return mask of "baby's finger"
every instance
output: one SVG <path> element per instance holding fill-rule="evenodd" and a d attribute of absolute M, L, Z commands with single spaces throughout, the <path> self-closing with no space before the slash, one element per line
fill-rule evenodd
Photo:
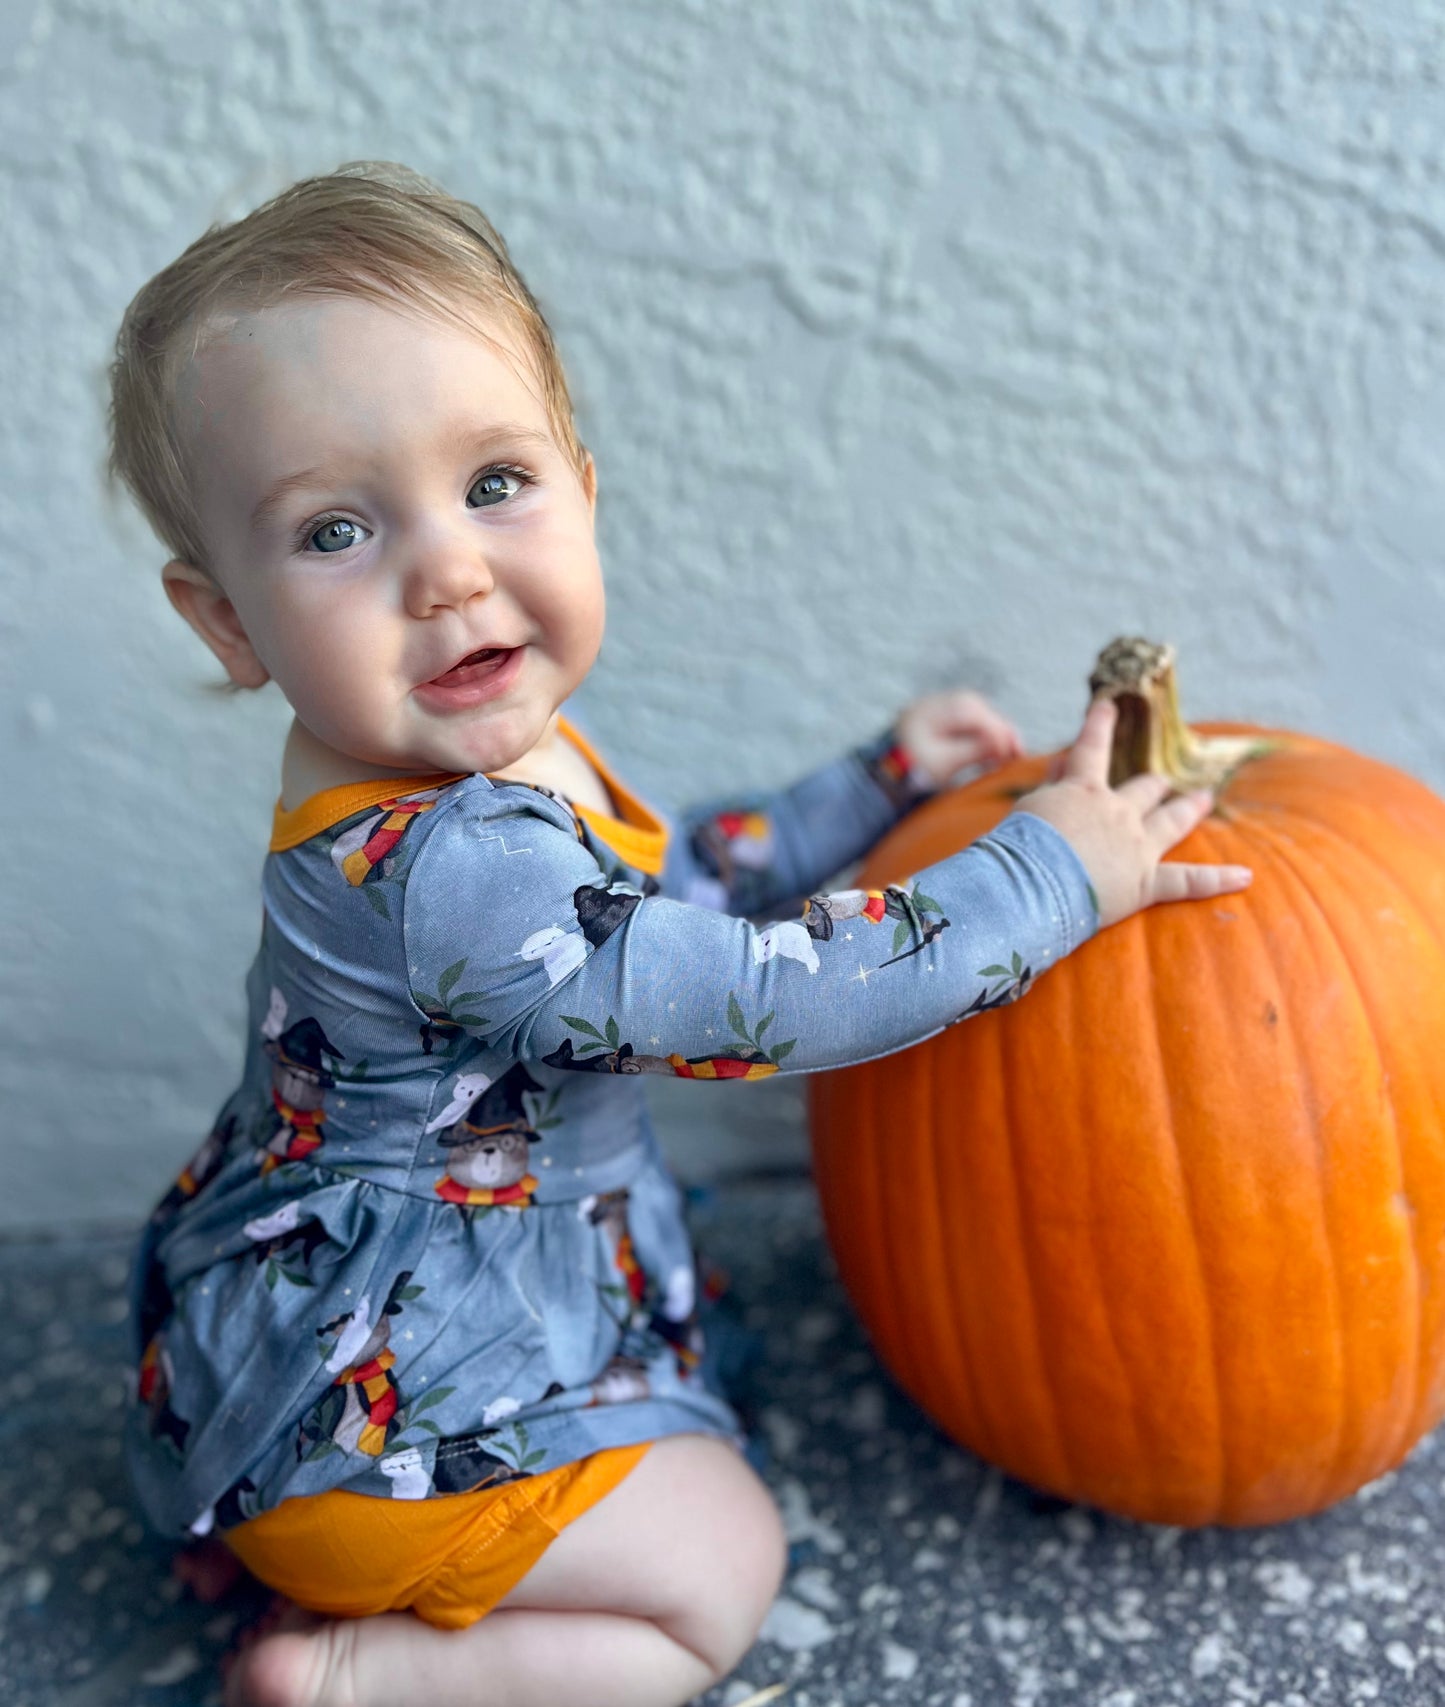
<path fill-rule="evenodd" d="M 976 726 L 974 733 L 992 757 L 1015 757 L 1021 747 L 1021 739 L 1016 728 L 1006 720 L 996 716 Z"/>
<path fill-rule="evenodd" d="M 1115 793 L 1135 806 L 1143 816 L 1147 816 L 1170 795 L 1173 785 L 1166 776 L 1146 772 L 1128 779 L 1115 789 Z"/>
<path fill-rule="evenodd" d="M 1253 874 L 1249 868 L 1235 865 L 1200 865 L 1165 861 L 1156 868 L 1151 901 L 1158 902 L 1204 899 L 1245 889 L 1251 883 Z"/>
<path fill-rule="evenodd" d="M 1001 718 L 997 723 L 981 733 L 986 749 L 986 756 L 990 761 L 999 762 L 1019 757 L 1023 750 L 1022 738 L 1016 727 Z"/>
<path fill-rule="evenodd" d="M 1099 699 L 1091 702 L 1087 710 L 1078 736 L 1066 755 L 1062 774 L 1065 779 L 1107 786 L 1113 735 L 1117 719 L 1117 708 L 1113 700 Z"/>
<path fill-rule="evenodd" d="M 1206 788 L 1166 800 L 1146 816 L 1145 827 L 1155 852 L 1161 855 L 1181 842 L 1212 811 L 1213 793 Z"/>
<path fill-rule="evenodd" d="M 991 740 L 1004 741 L 1017 735 L 1013 725 L 1000 713 L 983 701 L 956 708 L 956 713 L 950 720 L 950 731 L 960 735 L 971 734 Z"/>

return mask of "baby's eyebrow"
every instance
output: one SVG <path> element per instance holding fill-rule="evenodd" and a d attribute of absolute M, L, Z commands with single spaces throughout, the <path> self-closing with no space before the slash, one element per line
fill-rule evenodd
<path fill-rule="evenodd" d="M 257 503 L 250 518 L 251 531 L 256 532 L 269 524 L 286 499 L 294 491 L 321 486 L 336 477 L 327 468 L 319 467 L 300 471 L 281 478 L 272 485 Z"/>
<path fill-rule="evenodd" d="M 439 453 L 444 456 L 454 456 L 469 452 L 480 455 L 504 445 L 540 448 L 552 444 L 547 432 L 518 423 L 496 423 L 480 428 L 472 424 L 460 425 L 438 442 Z M 318 490 L 346 479 L 350 471 L 326 464 L 282 476 L 267 488 L 251 513 L 250 528 L 254 533 L 266 526 L 292 493 L 302 490 Z"/>

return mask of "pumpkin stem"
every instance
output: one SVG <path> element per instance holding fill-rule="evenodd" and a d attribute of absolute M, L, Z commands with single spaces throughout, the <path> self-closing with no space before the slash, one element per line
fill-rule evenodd
<path fill-rule="evenodd" d="M 1189 728 L 1180 714 L 1174 668 L 1175 648 L 1136 637 L 1120 637 L 1102 650 L 1090 679 L 1091 696 L 1115 699 L 1119 714 L 1113 741 L 1110 769 L 1111 787 L 1142 773 L 1166 775 L 1178 793 L 1204 787 L 1218 789 L 1240 765 L 1263 749 L 1260 741 L 1237 737 L 1206 737 Z"/>

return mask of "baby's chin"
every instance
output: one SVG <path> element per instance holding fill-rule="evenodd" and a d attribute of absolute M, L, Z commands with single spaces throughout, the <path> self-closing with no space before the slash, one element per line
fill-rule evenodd
<path fill-rule="evenodd" d="M 406 759 L 394 758 L 386 761 L 390 768 L 396 768 L 408 775 L 492 773 L 504 770 L 526 758 L 541 736 L 501 739 L 497 731 L 470 733 L 464 730 L 444 731 L 439 738 L 418 741 L 405 747 Z"/>
<path fill-rule="evenodd" d="M 499 772 L 527 757 L 544 739 L 556 711 L 546 698 L 536 705 L 502 709 L 439 711 L 413 700 L 389 728 L 371 731 L 373 738 L 339 727 L 328 727 L 322 735 L 303 733 L 302 749 L 307 759 L 330 772 L 350 771 L 352 780 L 398 778 L 440 774 L 454 775 Z"/>
<path fill-rule="evenodd" d="M 395 744 L 382 747 L 367 742 L 326 740 L 309 732 L 288 745 L 282 769 L 288 798 L 308 795 L 327 788 L 360 784 L 396 782 L 440 774 L 458 775 L 477 768 L 462 758 L 461 762 L 425 743 Z"/>
<path fill-rule="evenodd" d="M 503 715 L 494 709 L 490 715 L 469 717 L 465 714 L 446 719 L 431 717 L 426 739 L 417 743 L 418 756 L 427 755 L 434 767 L 491 773 L 522 763 L 540 750 L 551 751 L 560 704 L 553 705 L 549 696 L 534 704 L 509 708 Z"/>
<path fill-rule="evenodd" d="M 509 739 L 500 738 L 497 731 L 488 731 L 469 738 L 464 735 L 457 739 L 429 744 L 427 750 L 439 768 L 445 766 L 461 770 L 489 772 L 504 769 L 524 759 L 542 738 L 529 729 Z"/>

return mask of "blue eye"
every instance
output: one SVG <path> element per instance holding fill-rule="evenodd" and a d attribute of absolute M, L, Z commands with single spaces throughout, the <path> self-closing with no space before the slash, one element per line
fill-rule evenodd
<path fill-rule="evenodd" d="M 370 530 L 342 516 L 324 516 L 313 524 L 309 524 L 298 537 L 296 548 L 304 552 L 331 555 L 340 554 L 370 537 Z M 486 470 L 476 478 L 467 494 L 468 502 L 475 508 L 493 507 L 517 496 L 523 488 L 535 483 L 535 477 L 522 468 L 508 465 L 498 465 Z"/>
<path fill-rule="evenodd" d="M 515 495 L 527 481 L 528 477 L 520 469 L 504 468 L 493 468 L 480 475 L 469 490 L 468 497 L 480 494 L 474 507 L 488 507 L 498 504 Z"/>
<path fill-rule="evenodd" d="M 360 537 L 366 531 L 348 519 L 336 517 L 326 520 L 310 532 L 303 544 L 307 545 L 319 541 L 317 548 L 322 554 L 334 554 L 359 541 Z"/>

